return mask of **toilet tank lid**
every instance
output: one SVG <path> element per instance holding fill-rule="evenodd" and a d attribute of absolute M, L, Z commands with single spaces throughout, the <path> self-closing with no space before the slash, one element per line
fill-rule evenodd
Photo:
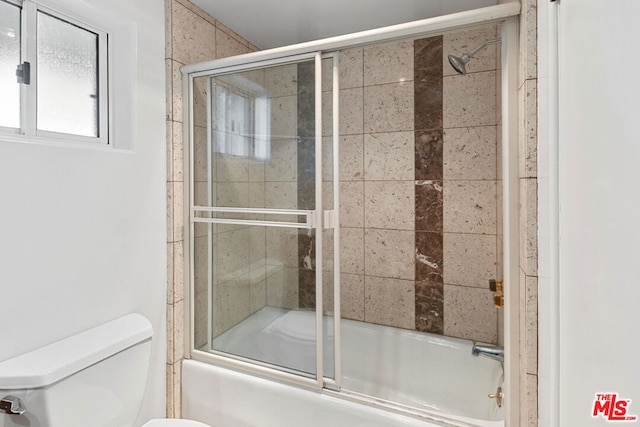
<path fill-rule="evenodd" d="M 150 339 L 153 335 L 153 329 L 150 321 L 140 314 L 129 314 L 109 322 L 5 361 L 0 362 L 0 389 L 28 389 L 48 386 L 113 355 L 137 344 Z"/>

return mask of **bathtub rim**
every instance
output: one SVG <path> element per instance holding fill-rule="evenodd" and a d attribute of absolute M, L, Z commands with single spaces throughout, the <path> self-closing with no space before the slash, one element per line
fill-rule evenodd
<path fill-rule="evenodd" d="M 304 384 L 297 384 L 301 387 L 316 391 L 326 389 L 337 392 L 350 394 L 360 401 L 380 402 L 391 407 L 396 408 L 403 413 L 415 412 L 429 416 L 471 419 L 485 422 L 504 421 L 505 417 L 504 409 L 497 408 L 502 412 L 500 418 L 477 416 L 466 410 L 448 410 L 438 405 L 412 405 L 409 401 L 395 400 L 389 396 L 377 394 L 369 394 L 357 387 L 345 386 L 343 382 L 337 383 L 328 375 L 321 376 L 323 383 L 318 385 L 315 374 L 303 369 L 287 368 L 284 362 L 269 362 L 258 358 L 250 353 L 243 353 L 224 345 L 214 348 L 213 340 L 210 349 L 206 345 L 196 349 L 203 357 L 212 356 L 210 363 L 218 366 L 229 367 L 239 372 L 252 374 L 255 367 L 259 366 L 264 369 L 257 377 L 274 379 L 282 383 L 290 382 L 280 374 L 290 375 L 292 382 L 302 378 Z M 493 365 L 476 368 L 483 371 L 497 369 L 496 376 L 491 375 L 490 383 L 480 382 L 474 384 L 492 384 L 484 391 L 486 397 L 488 389 L 491 393 L 498 387 L 505 387 L 505 366 L 503 362 L 470 356 L 474 341 L 462 338 L 445 336 L 438 334 L 369 323 L 360 320 L 342 319 L 341 326 L 345 332 L 356 332 L 358 336 L 368 337 L 373 333 L 379 339 L 389 339 L 415 342 L 435 349 L 446 348 L 446 352 L 452 350 L 457 354 L 467 354 L 471 362 L 478 360 Z M 248 322 L 254 326 L 250 330 L 261 329 L 272 326 L 276 320 L 288 319 L 288 322 L 299 322 L 298 318 L 287 319 L 290 315 L 315 316 L 315 310 L 297 310 L 266 306 L 240 323 Z M 446 385 L 443 384 L 432 390 L 433 394 L 425 395 L 436 397 L 439 391 L 447 391 Z M 233 339 L 250 340 L 257 338 L 246 336 L 246 330 Z M 223 338 L 225 334 L 232 333 L 235 327 L 222 334 L 219 338 Z M 460 367 L 467 364 L 466 359 L 458 362 Z M 260 320 L 262 311 L 266 311 L 267 317 Z M 402 376 L 400 372 L 394 371 L 393 377 Z M 346 378 L 353 379 L 354 372 L 350 372 Z M 332 316 L 328 315 L 323 318 L 331 322 Z M 259 318 L 251 320 L 255 315 Z M 492 399 L 485 402 L 494 402 Z M 241 363 L 228 363 L 234 361 Z"/>
<path fill-rule="evenodd" d="M 190 363 L 200 363 L 218 368 L 227 369 L 245 376 L 274 381 L 280 384 L 316 392 L 339 399 L 351 402 L 429 423 L 442 423 L 446 426 L 467 427 L 475 427 L 488 425 L 495 426 L 504 426 L 506 416 L 500 420 L 481 419 L 463 415 L 451 414 L 446 412 L 416 407 L 388 400 L 347 389 L 341 389 L 329 378 L 323 376 L 324 386 L 319 386 L 314 376 L 305 377 L 301 376 L 299 371 L 292 370 L 288 372 L 267 363 L 236 355 L 214 350 L 209 351 L 194 349 L 194 353 L 199 356 L 198 358 L 184 359 Z M 426 339 L 444 340 L 449 341 L 457 347 L 473 341 L 454 337 L 445 337 L 430 333 L 425 333 L 409 330 L 402 330 L 401 333 L 427 335 Z M 504 388 L 504 364 L 501 364 L 502 368 L 501 383 Z M 362 321 L 348 320 L 355 324 L 370 325 Z M 396 328 L 380 325 L 375 325 L 385 329 L 390 328 L 395 330 Z"/>
<path fill-rule="evenodd" d="M 466 401 L 462 395 L 459 405 L 452 405 L 457 409 L 442 407 L 438 404 L 424 406 L 411 400 L 395 399 L 390 395 L 374 393 L 370 394 L 352 383 L 353 378 L 371 378 L 367 376 L 356 375 L 352 370 L 342 380 L 349 380 L 349 386 L 341 380 L 338 385 L 332 380 L 331 373 L 326 373 L 320 386 L 314 381 L 315 375 L 297 365 L 295 369 L 283 367 L 288 363 L 273 361 L 269 362 L 250 352 L 244 352 L 229 346 L 229 342 L 215 346 L 213 340 L 210 348 L 205 345 L 196 350 L 203 356 L 215 355 L 213 365 L 229 367 L 237 371 L 251 374 L 256 364 L 264 368 L 264 374 L 256 374 L 261 378 L 271 378 L 286 384 L 287 380 L 280 377 L 279 373 L 284 372 L 294 376 L 292 380 L 296 381 L 301 376 L 305 376 L 309 381 L 299 386 L 316 391 L 326 389 L 345 394 L 350 394 L 360 402 L 369 401 L 395 408 L 403 413 L 415 412 L 421 415 L 459 419 L 472 419 L 482 423 L 487 422 L 504 421 L 505 416 L 504 409 L 494 408 L 493 400 L 485 400 L 491 408 L 501 413 L 484 416 L 466 409 L 462 402 Z M 487 389 L 482 391 L 476 390 L 475 396 L 487 396 L 488 392 L 493 393 L 497 387 L 504 387 L 505 369 L 504 362 L 471 356 L 474 341 L 457 337 L 450 337 L 432 333 L 375 324 L 353 319 L 342 319 L 341 324 L 344 333 L 351 331 L 351 341 L 355 331 L 357 336 L 370 337 L 372 333 L 380 340 L 393 340 L 400 347 L 404 347 L 399 343 L 404 341 L 416 342 L 423 351 L 429 351 L 424 345 L 435 350 L 437 356 L 439 349 L 452 350 L 457 354 L 468 355 L 470 360 L 458 360 L 455 366 L 464 366 L 476 360 L 492 366 L 478 366 L 479 371 L 497 370 L 489 378 L 479 379 L 474 384 L 490 385 Z M 266 306 L 240 323 L 248 322 L 252 325 L 251 330 L 259 330 L 273 325 L 276 319 L 284 319 L 291 315 L 315 316 L 315 311 L 288 309 Z M 439 392 L 456 391 L 448 389 L 446 383 L 440 383 L 437 377 L 430 383 L 438 385 L 425 395 L 419 392 L 413 396 L 430 396 L 428 402 L 438 402 Z M 244 341 L 258 338 L 246 335 L 247 329 L 232 338 L 231 342 L 239 340 Z M 386 381 L 392 381 L 396 378 L 403 377 L 402 372 L 394 371 Z M 260 311 L 273 312 L 261 320 Z M 234 327 L 227 331 L 218 338 L 224 338 L 224 334 L 233 333 Z M 291 318 L 289 322 L 298 322 L 298 318 Z M 353 356 L 348 350 L 343 356 Z M 330 320 L 333 316 L 324 316 L 325 320 Z M 230 364 L 229 360 L 241 362 Z M 474 375 L 475 370 L 466 374 Z M 259 318 L 251 320 L 255 315 Z M 353 346 L 345 346 L 353 350 Z M 413 368 L 419 370 L 419 365 Z M 404 389 L 391 388 L 400 391 Z"/>
<path fill-rule="evenodd" d="M 269 368 L 265 368 L 265 375 L 260 375 L 252 370 L 248 371 L 239 367 L 247 362 L 237 364 L 228 364 L 229 357 L 218 356 L 210 359 L 219 359 L 221 363 L 190 358 L 185 358 L 182 363 L 193 364 L 200 364 L 218 369 L 228 369 L 238 374 L 265 380 L 272 380 L 282 385 L 315 392 L 344 401 L 364 405 L 368 407 L 428 423 L 433 423 L 447 427 L 480 427 L 484 424 L 473 423 L 471 418 L 419 409 L 352 391 L 346 390 L 333 390 L 329 388 L 318 388 L 315 380 L 297 383 L 284 380 L 282 375 L 270 375 L 269 371 L 274 371 L 281 374 L 282 372 Z M 505 426 L 505 419 L 501 420 L 477 420 L 481 422 L 489 423 L 493 426 Z M 199 353 L 209 354 L 198 350 L 194 350 Z M 286 374 L 295 377 L 299 376 L 292 374 Z M 253 366 L 253 362 L 248 364 Z"/>

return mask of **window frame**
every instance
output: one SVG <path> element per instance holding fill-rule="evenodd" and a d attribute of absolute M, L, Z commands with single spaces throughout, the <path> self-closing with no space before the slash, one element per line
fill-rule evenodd
<path fill-rule="evenodd" d="M 16 138 L 20 141 L 86 143 L 106 146 L 111 144 L 110 136 L 112 132 L 111 123 L 110 63 L 109 59 L 111 55 L 108 32 L 83 19 L 41 4 L 32 0 L 3 0 L 20 7 L 21 11 L 20 41 L 21 45 L 20 63 L 29 62 L 31 66 L 30 72 L 31 80 L 29 85 L 20 83 L 20 128 L 0 127 L 0 132 L 3 136 Z M 97 137 L 92 137 L 68 133 L 39 130 L 37 126 L 37 97 L 38 83 L 37 75 L 38 71 L 37 54 L 37 21 L 39 11 L 64 22 L 95 34 L 97 39 Z"/>
<path fill-rule="evenodd" d="M 20 59 L 19 57 L 20 64 L 24 62 L 23 59 L 23 46 L 24 42 L 22 41 L 24 36 L 23 25 L 22 20 L 24 15 L 23 12 L 23 6 L 21 0 L 2 0 L 11 5 L 15 6 L 19 9 L 20 19 L 20 26 L 18 35 L 20 44 Z M 16 128 L 3 126 L 0 126 L 0 133 L 5 134 L 14 135 L 18 135 L 21 131 L 20 127 Z M 23 99 L 22 90 L 20 87 L 20 95 L 19 99 L 20 103 L 20 109 L 22 109 Z M 22 113 L 19 114 L 20 125 L 22 125 Z"/>

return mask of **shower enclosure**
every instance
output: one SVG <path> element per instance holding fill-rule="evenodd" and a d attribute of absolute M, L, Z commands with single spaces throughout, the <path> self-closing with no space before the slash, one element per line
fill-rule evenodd
<path fill-rule="evenodd" d="M 509 325 L 517 305 L 516 277 L 510 263 L 514 253 L 514 149 L 501 141 L 514 141 L 514 123 L 515 23 L 509 19 L 518 10 L 514 4 L 491 7 L 481 26 L 473 12 L 458 13 L 444 23 L 432 20 L 183 67 L 187 152 L 185 156 L 185 214 L 189 217 L 186 247 L 190 306 L 188 344 L 189 357 L 320 390 L 329 394 L 426 418 L 491 425 L 518 413 L 516 408 L 500 409 L 498 387 L 512 393 L 517 390 L 517 366 L 508 359 L 515 332 Z M 475 54 L 461 77 L 447 64 L 447 54 L 461 54 L 478 44 L 501 37 L 502 49 L 491 46 Z M 471 356 L 473 340 L 506 349 L 507 361 Z M 500 294 L 487 289 L 491 280 L 504 280 L 507 303 L 504 313 L 493 306 Z M 461 406 L 477 408 L 467 413 L 454 407 L 457 395 Z"/>

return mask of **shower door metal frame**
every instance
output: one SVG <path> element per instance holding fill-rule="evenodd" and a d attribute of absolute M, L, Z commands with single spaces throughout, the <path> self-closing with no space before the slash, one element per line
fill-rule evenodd
<path fill-rule="evenodd" d="M 189 327 L 186 339 L 186 357 L 197 356 L 197 358 L 317 389 L 325 387 L 336 390 L 340 388 L 340 310 L 339 221 L 339 167 L 338 155 L 339 151 L 339 108 L 338 57 L 337 53 L 323 54 L 319 51 L 229 66 L 212 67 L 202 71 L 186 74 L 183 81 L 184 105 L 185 140 L 189 143 L 185 155 L 185 183 L 188 187 L 185 192 L 185 216 L 189 228 L 185 234 L 185 248 L 187 289 L 186 296 L 190 303 L 184 308 Z M 195 206 L 194 201 L 194 175 L 191 171 L 194 152 L 195 131 L 193 105 L 193 87 L 195 78 L 220 75 L 300 62 L 314 60 L 315 140 L 315 210 L 224 207 L 212 206 L 211 191 L 207 196 L 208 206 Z M 194 291 L 194 243 L 191 238 L 196 223 L 315 229 L 316 333 L 316 368 L 315 379 L 300 372 L 237 356 L 200 351 L 191 347 L 194 340 L 194 324 L 190 315 L 194 309 L 190 296 Z M 334 378 L 324 377 L 323 342 L 323 246 L 322 233 L 323 229 L 333 229 L 334 235 L 333 253 L 334 307 Z M 323 210 L 323 166 L 322 103 L 322 61 L 326 58 L 332 58 L 332 149 L 333 209 Z M 305 216 L 305 222 L 251 220 L 201 217 L 203 213 L 221 213 L 287 215 Z M 208 328 L 212 323 L 211 306 L 212 273 L 211 258 L 212 248 L 211 231 L 209 227 L 208 258 Z M 212 166 L 210 162 L 211 128 L 207 125 L 207 168 L 208 182 L 212 182 Z M 208 122 L 211 116 L 211 84 L 209 79 L 208 84 L 207 109 Z M 211 347 L 211 336 L 208 332 L 207 345 Z"/>

